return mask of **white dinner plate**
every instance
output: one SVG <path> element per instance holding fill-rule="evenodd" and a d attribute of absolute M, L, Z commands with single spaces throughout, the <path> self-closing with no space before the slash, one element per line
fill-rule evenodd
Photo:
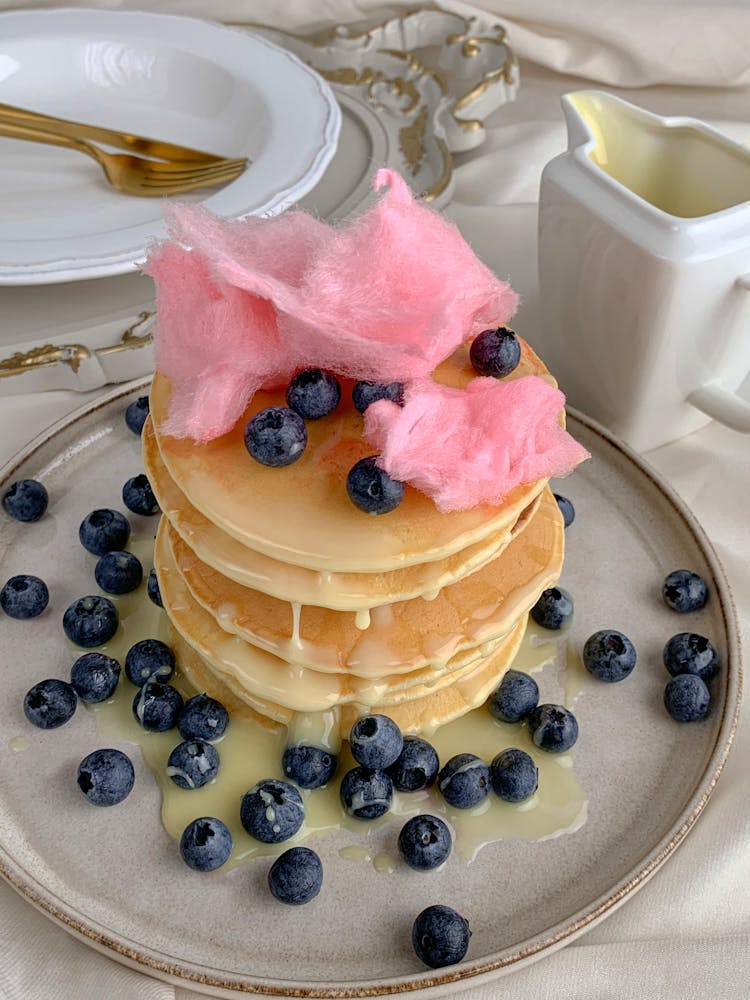
<path fill-rule="evenodd" d="M 736 728 L 741 679 L 736 622 L 727 585 L 711 546 L 685 506 L 642 461 L 586 419 L 570 414 L 569 429 L 593 454 L 560 488 L 573 500 L 578 514 L 566 534 L 566 559 L 561 583 L 575 596 L 575 614 L 568 638 L 576 650 L 596 628 L 618 627 L 635 642 L 640 659 L 632 675 L 620 684 L 603 684 L 570 663 L 565 671 L 546 667 L 538 677 L 543 701 L 573 703 L 581 735 L 573 753 L 573 775 L 587 798 L 587 821 L 551 839 L 498 841 L 483 848 L 469 865 L 453 855 L 438 872 L 413 872 L 397 861 L 390 872 L 376 868 L 360 845 L 392 853 L 400 822 L 396 816 L 371 833 L 344 830 L 307 841 L 323 857 L 324 889 L 307 907 L 284 907 L 270 897 L 265 882 L 269 858 L 255 858 L 230 871 L 203 875 L 187 870 L 159 820 L 160 794 L 136 747 L 120 742 L 136 763 L 136 787 L 126 801 L 111 809 L 91 808 L 75 786 L 76 765 L 103 741 L 92 713 L 80 707 L 68 725 L 47 732 L 33 728 L 23 717 L 22 698 L 31 685 L 48 676 L 66 677 L 76 652 L 62 637 L 60 615 L 71 599 L 93 591 L 93 559 L 77 542 L 77 525 L 92 507 L 119 506 L 121 483 L 140 469 L 139 441 L 123 425 L 124 406 L 146 389 L 144 380 L 134 387 L 120 387 L 43 434 L 0 473 L 0 493 L 18 477 L 40 477 L 50 490 L 50 509 L 37 524 L 18 524 L 0 512 L 0 579 L 26 571 L 46 578 L 52 596 L 48 610 L 33 622 L 1 618 L 3 677 L 0 720 L 3 779 L 0 785 L 0 873 L 46 914 L 105 954 L 153 975 L 223 997 L 249 993 L 330 998 L 436 993 L 449 997 L 457 989 L 541 958 L 606 917 L 668 860 L 702 812 L 723 767 Z M 660 653 L 670 635 L 688 629 L 707 635 L 720 653 L 721 671 L 712 682 L 712 713 L 701 723 L 679 724 L 668 717 L 661 702 L 667 675 Z M 473 934 L 464 963 L 432 972 L 419 964 L 410 943 L 411 922 L 422 908 L 438 901 L 453 906 L 469 920 Z M 702 574 L 711 589 L 708 605 L 698 613 L 678 616 L 660 600 L 661 581 L 675 568 L 690 568 Z M 154 533 L 153 519 L 134 518 L 134 531 L 146 539 Z"/>
<path fill-rule="evenodd" d="M 342 114 L 328 84 L 294 55 L 256 35 L 196 19 L 149 13 L 63 9 L 15 12 L 0 15 L 0 101 L 70 119 L 104 125 L 232 157 L 247 156 L 252 161 L 240 177 L 224 187 L 182 196 L 182 200 L 201 200 L 215 213 L 228 217 L 277 214 L 298 200 L 318 182 L 335 151 Z M 165 235 L 162 199 L 127 196 L 111 188 L 97 163 L 78 152 L 0 137 L 0 285 L 52 283 L 126 273 L 143 261 L 148 243 Z"/>

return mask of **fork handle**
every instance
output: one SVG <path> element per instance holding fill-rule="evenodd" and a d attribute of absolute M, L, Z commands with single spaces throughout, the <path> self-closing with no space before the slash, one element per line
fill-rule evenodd
<path fill-rule="evenodd" d="M 51 133 L 75 139 L 82 138 L 100 142 L 112 147 L 146 156 L 187 163 L 209 163 L 220 162 L 223 158 L 215 154 L 211 154 L 185 147 L 101 127 L 58 118 L 40 113 L 0 103 L 0 124 L 14 124 L 30 128 L 38 128 Z"/>
<path fill-rule="evenodd" d="M 82 152 L 99 162 L 99 151 L 86 141 L 55 134 L 42 130 L 0 121 L 0 136 L 18 139 L 68 148 Z"/>

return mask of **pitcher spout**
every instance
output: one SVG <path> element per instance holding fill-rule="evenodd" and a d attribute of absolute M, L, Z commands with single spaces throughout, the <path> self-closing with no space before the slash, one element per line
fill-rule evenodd
<path fill-rule="evenodd" d="M 616 184 L 613 190 L 636 198 L 663 217 L 695 219 L 731 209 L 745 210 L 750 202 L 750 155 L 746 149 L 703 123 L 688 118 L 663 118 L 605 92 L 596 90 L 582 90 L 566 94 L 561 101 L 568 132 L 568 151 L 581 164 L 612 179 Z"/>
<path fill-rule="evenodd" d="M 585 147 L 596 142 L 593 127 L 597 117 L 596 106 L 596 100 L 600 98 L 608 99 L 608 95 L 604 92 L 596 90 L 580 90 L 563 95 L 561 102 L 564 119 L 566 126 L 569 152 Z"/>

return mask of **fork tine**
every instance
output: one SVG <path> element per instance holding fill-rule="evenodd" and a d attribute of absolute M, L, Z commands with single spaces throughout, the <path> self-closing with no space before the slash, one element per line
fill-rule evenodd
<path fill-rule="evenodd" d="M 235 180 L 239 173 L 227 175 L 217 179 L 184 181 L 170 184 L 153 184 L 146 180 L 140 179 L 138 183 L 139 193 L 154 196 L 165 196 L 176 195 L 199 189 L 216 187 Z"/>
<path fill-rule="evenodd" d="M 195 180 L 187 182 L 175 183 L 169 185 L 161 184 L 151 184 L 147 181 L 139 180 L 136 191 L 132 190 L 128 193 L 138 193 L 148 196 L 170 196 L 177 195 L 200 189 L 214 188 L 228 183 L 234 180 L 239 174 L 225 176 L 215 180 Z"/>
<path fill-rule="evenodd" d="M 191 175 L 167 175 L 159 173 L 144 173 L 140 180 L 144 187 L 161 189 L 165 191 L 173 190 L 186 190 L 197 187 L 217 185 L 237 177 L 245 170 L 245 164 L 235 164 L 237 165 L 210 172 L 196 172 Z"/>
<path fill-rule="evenodd" d="M 189 166 L 152 162 L 148 162 L 147 174 L 156 178 L 163 178 L 167 181 L 175 181 L 205 178 L 217 175 L 222 175 L 230 171 L 245 169 L 248 162 L 246 158 L 237 158 L 229 159 L 217 163 L 202 165 L 193 164 Z"/>

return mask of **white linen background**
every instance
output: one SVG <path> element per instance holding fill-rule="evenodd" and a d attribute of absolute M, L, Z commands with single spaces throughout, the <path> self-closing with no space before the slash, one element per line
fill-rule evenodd
<path fill-rule="evenodd" d="M 509 41 L 522 62 L 519 99 L 490 116 L 487 141 L 477 150 L 455 157 L 456 195 L 448 210 L 479 254 L 503 277 L 508 276 L 524 298 L 516 328 L 533 342 L 536 313 L 536 203 L 540 170 L 567 143 L 559 107 L 560 94 L 593 81 L 655 111 L 687 114 L 712 121 L 737 138 L 750 142 L 750 6 L 742 0 L 486 0 L 477 5 L 496 14 L 508 29 Z M 750 972 L 750 808 L 745 767 L 750 751 L 750 723 L 744 718 L 728 766 L 698 825 L 672 859 L 618 911 L 565 949 L 491 983 L 469 985 L 454 996 L 479 1000 L 511 994 L 518 1000 L 551 998 L 675 1000 L 707 994 L 716 1000 L 737 1000 L 748 995 Z M 77 1000 L 90 997 L 105 1000 L 195 1000 L 200 994 L 167 985 L 115 963 L 70 937 L 0 882 L 0 996 L 6 1000 Z M 736 601 L 746 648 L 750 648 L 750 534 L 746 528 L 750 480 L 750 440 L 715 424 L 646 456 L 686 500 L 708 532 L 727 571 Z M 153 10 L 193 15 L 237 24 L 259 22 L 297 31 L 353 22 L 420 6 L 413 2 L 388 4 L 349 0 L 256 0 L 78 0 L 77 7 Z M 28 438 L 87 399 L 82 394 L 52 392 L 38 395 L 24 413 L 23 432 Z M 0 462 L 25 443 L 7 432 L 22 401 L 0 397 Z M 0 0 L 0 9 L 58 7 L 64 4 Z"/>

